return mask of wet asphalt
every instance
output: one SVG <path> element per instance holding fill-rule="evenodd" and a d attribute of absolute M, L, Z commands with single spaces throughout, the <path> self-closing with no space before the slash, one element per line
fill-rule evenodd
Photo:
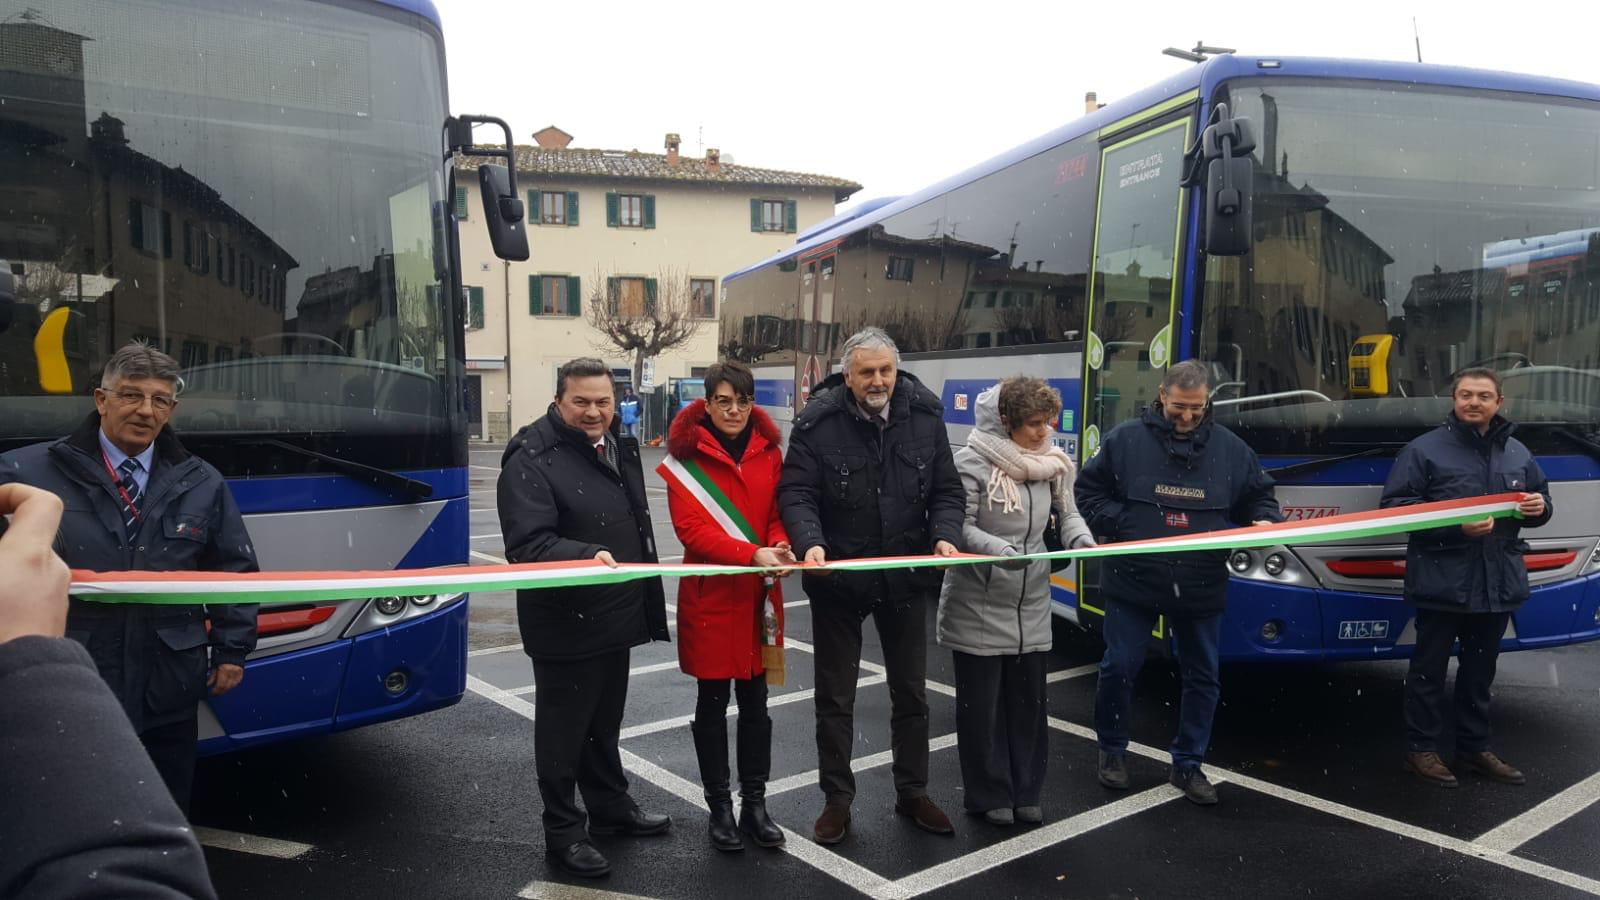
<path fill-rule="evenodd" d="M 791 832 L 789 849 L 722 854 L 708 847 L 689 730 L 695 685 L 675 668 L 672 644 L 636 648 L 622 743 L 635 797 L 644 808 L 672 814 L 675 828 L 664 838 L 597 838 L 615 871 L 597 883 L 562 876 L 545 863 L 533 766 L 531 666 L 517 645 L 514 598 L 508 593 L 472 597 L 468 694 L 453 708 L 343 734 L 206 760 L 197 778 L 194 820 L 208 835 L 207 859 L 221 897 L 599 898 L 620 895 L 672 898 L 903 897 L 1562 897 L 1600 892 L 1600 644 L 1502 655 L 1495 699 L 1496 751 L 1528 772 L 1528 786 L 1511 788 L 1470 776 L 1453 792 L 1426 785 L 1400 770 L 1402 663 L 1227 667 L 1210 757 L 1222 802 L 1212 809 L 1193 806 L 1166 784 L 1165 747 L 1176 727 L 1177 681 L 1173 666 L 1154 660 L 1141 677 L 1134 715 L 1130 791 L 1113 793 L 1097 784 L 1091 731 L 1097 641 L 1061 626 L 1050 662 L 1051 741 L 1042 826 L 998 828 L 962 814 L 950 653 L 930 647 L 931 795 L 956 821 L 955 837 L 928 836 L 892 812 L 887 689 L 875 670 L 883 657 L 869 625 L 857 702 L 858 791 L 849 839 L 828 849 L 808 840 L 822 797 L 816 786 L 810 654 L 790 649 L 788 682 L 769 698 L 774 726 L 772 815 Z M 489 563 L 502 554 L 493 496 L 500 448 L 473 445 L 471 477 L 474 562 Z M 658 477 L 647 472 L 662 557 L 679 555 Z M 788 633 L 797 648 L 810 642 L 809 607 L 788 611 Z M 794 582 L 788 600 L 805 600 Z M 661 452 L 647 449 L 647 469 Z"/>

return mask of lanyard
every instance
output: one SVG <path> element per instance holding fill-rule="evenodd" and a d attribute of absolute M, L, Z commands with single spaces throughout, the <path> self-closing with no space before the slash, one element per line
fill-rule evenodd
<path fill-rule="evenodd" d="M 142 515 L 111 465 L 105 450 L 101 448 L 102 461 L 125 506 L 130 510 L 136 520 L 141 519 Z"/>

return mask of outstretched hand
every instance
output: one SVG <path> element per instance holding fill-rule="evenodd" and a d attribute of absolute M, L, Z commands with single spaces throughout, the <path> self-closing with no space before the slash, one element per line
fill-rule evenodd
<path fill-rule="evenodd" d="M 0 643 L 25 636 L 61 637 L 65 632 L 70 571 L 52 549 L 63 511 L 62 501 L 52 493 L 26 485 L 11 483 L 0 486 L 0 515 L 10 514 L 13 518 L 0 537 L 0 573 L 4 573 L 4 584 L 0 588 Z"/>

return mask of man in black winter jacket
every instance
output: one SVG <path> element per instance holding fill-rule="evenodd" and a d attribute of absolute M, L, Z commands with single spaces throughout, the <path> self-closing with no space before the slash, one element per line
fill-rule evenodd
<path fill-rule="evenodd" d="M 590 841 L 590 834 L 654 835 L 670 829 L 670 817 L 642 812 L 629 795 L 618 744 L 628 681 L 630 647 L 668 638 L 663 587 L 658 577 L 612 584 L 518 591 L 518 621 L 525 651 L 532 660 L 535 679 L 535 759 L 548 857 L 560 868 L 583 877 L 601 877 L 610 871 L 609 863 Z M 506 446 L 498 486 L 498 510 L 509 561 L 519 563 L 594 559 L 611 565 L 657 561 L 637 439 L 623 435 L 616 419 L 614 387 L 610 371 L 599 359 L 579 358 L 564 364 L 558 372 L 558 392 L 546 415 L 520 430 Z M 587 813 L 575 803 L 580 788 Z"/>
<path fill-rule="evenodd" d="M 1138 418 L 1115 426 L 1080 472 L 1075 487 L 1078 507 L 1096 536 L 1113 542 L 1186 535 L 1283 520 L 1271 482 L 1250 446 L 1208 417 L 1209 373 L 1204 365 L 1192 360 L 1173 365 L 1164 375 L 1157 401 Z M 1106 649 L 1099 669 L 1095 716 L 1099 745 L 1099 781 L 1115 790 L 1129 787 L 1125 761 L 1133 686 L 1160 616 L 1174 637 L 1182 684 L 1179 730 L 1172 744 L 1171 781 L 1193 802 L 1210 806 L 1218 797 L 1201 770 L 1220 693 L 1218 643 L 1227 587 L 1226 550 L 1185 553 L 1119 556 L 1104 560 L 1101 578 Z"/>
<path fill-rule="evenodd" d="M 0 807 L 0 896 L 60 900 L 215 897 L 200 847 L 82 644 L 63 638 L 68 612 L 68 569 L 50 548 L 62 517 L 62 501 L 42 490 L 10 482 L 0 487 L 0 643 Z M 14 514 L 9 530 L 3 515 Z"/>
<path fill-rule="evenodd" d="M 237 507 L 219 471 L 185 449 L 168 425 L 177 403 L 178 365 L 171 357 L 141 343 L 129 343 L 110 357 L 95 395 L 96 409 L 75 432 L 61 440 L 28 446 L 0 456 L 0 483 L 14 481 L 42 488 L 60 497 L 66 506 L 56 549 L 71 568 L 98 571 L 181 571 L 252 572 L 258 569 L 253 547 Z M 225 694 L 243 681 L 245 659 L 257 643 L 255 604 L 184 605 L 112 604 L 72 599 L 66 636 L 83 643 L 121 705 L 181 810 L 189 807 L 198 738 L 198 705 L 203 696 Z"/>
<path fill-rule="evenodd" d="M 898 369 L 898 350 L 882 330 L 868 327 L 845 342 L 841 372 L 819 383 L 794 425 L 779 487 L 780 511 L 795 553 L 814 565 L 831 559 L 957 553 L 965 511 L 965 491 L 955 466 L 939 399 L 911 375 Z M 815 645 L 817 738 L 820 784 L 826 803 L 813 831 L 819 843 L 837 843 L 847 835 L 855 786 L 850 764 L 855 735 L 853 713 L 864 617 L 872 614 L 882 644 L 891 696 L 891 737 L 898 810 L 926 831 L 953 834 L 949 818 L 928 797 L 928 707 L 926 699 L 926 601 L 938 590 L 943 574 L 935 568 L 876 572 L 805 573 L 802 586 L 811 599 Z"/>
<path fill-rule="evenodd" d="M 1554 513 L 1545 475 L 1527 447 L 1511 436 L 1515 426 L 1497 413 L 1503 401 L 1499 374 L 1489 368 L 1470 368 L 1457 373 L 1452 384 L 1453 411 L 1445 423 L 1408 444 L 1396 458 L 1379 504 L 1384 508 L 1509 492 L 1521 493 L 1520 519 L 1504 517 L 1410 534 L 1405 575 L 1406 600 L 1416 606 L 1416 642 L 1406 682 L 1404 709 L 1407 732 L 1406 769 L 1439 786 L 1455 787 L 1459 781 L 1437 752 L 1445 705 L 1443 686 L 1452 646 L 1459 640 L 1460 650 L 1455 689 L 1457 765 L 1507 784 L 1524 785 L 1524 774 L 1488 750 L 1491 733 L 1488 711 L 1500 644 L 1512 614 L 1530 595 L 1520 529 L 1545 525 Z"/>

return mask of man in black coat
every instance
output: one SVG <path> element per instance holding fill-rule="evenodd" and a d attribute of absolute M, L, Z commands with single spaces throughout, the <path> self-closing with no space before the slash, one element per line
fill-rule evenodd
<path fill-rule="evenodd" d="M 1164 376 L 1156 402 L 1139 417 L 1114 427 L 1080 472 L 1075 485 L 1077 506 L 1096 535 L 1114 542 L 1196 534 L 1226 528 L 1283 521 L 1270 477 L 1263 471 L 1253 450 L 1235 435 L 1209 418 L 1209 372 L 1203 364 L 1191 360 L 1171 366 Z M 1098 778 L 1107 788 L 1128 788 L 1125 760 L 1133 685 L 1145 659 L 1149 640 L 1162 615 L 1175 640 L 1182 684 L 1179 730 L 1171 746 L 1171 782 L 1196 804 L 1216 804 L 1217 794 L 1201 769 L 1220 695 L 1218 643 L 1227 587 L 1226 551 L 1119 556 L 1104 560 L 1101 574 L 1106 649 L 1099 668 L 1095 715 L 1100 750 Z"/>
<path fill-rule="evenodd" d="M 818 384 L 794 424 L 779 487 L 780 511 L 794 551 L 808 563 L 867 557 L 957 553 L 965 511 L 964 487 L 954 464 L 939 398 L 908 373 L 898 370 L 898 350 L 882 330 L 868 327 L 845 342 L 841 371 Z M 943 574 L 936 568 L 874 572 L 805 573 L 802 585 L 812 601 L 816 676 L 815 697 L 820 784 L 826 803 L 813 831 L 818 843 L 841 842 L 848 832 L 855 785 L 850 764 L 854 742 L 853 711 L 864 618 L 872 614 L 882 644 L 891 698 L 891 737 L 898 810 L 925 830 L 941 834 L 954 833 L 948 817 L 927 795 L 929 737 L 926 692 L 926 600 L 937 591 Z"/>
<path fill-rule="evenodd" d="M 95 395 L 96 409 L 75 432 L 61 440 L 28 446 L 0 456 L 0 481 L 30 484 L 58 495 L 66 506 L 56 550 L 71 568 L 98 571 L 181 571 L 252 572 L 258 569 L 253 547 L 237 507 L 219 471 L 186 450 L 167 425 L 177 404 L 178 365 L 171 357 L 141 343 L 129 343 L 110 357 Z M 245 659 L 257 643 L 255 604 L 186 605 L 110 604 L 72 599 L 65 635 L 84 644 L 121 705 L 181 810 L 189 808 L 198 736 L 198 704 L 208 691 L 214 697 L 234 689 L 243 680 Z"/>
<path fill-rule="evenodd" d="M 519 632 L 535 673 L 535 758 L 548 856 L 559 867 L 578 876 L 601 877 L 611 870 L 608 862 L 589 840 L 590 834 L 655 835 L 670 829 L 670 817 L 642 812 L 629 795 L 618 746 L 628 680 L 630 647 L 669 638 L 663 589 L 659 577 L 613 584 L 518 591 Z M 611 565 L 657 561 L 637 439 L 623 435 L 615 415 L 615 390 L 610 371 L 600 360 L 580 357 L 559 367 L 557 396 L 545 416 L 520 430 L 506 446 L 498 486 L 498 507 L 508 559 L 516 563 L 595 559 Z M 575 789 L 581 789 L 587 814 L 576 805 Z"/>
<path fill-rule="evenodd" d="M 1407 732 L 1406 769 L 1439 786 L 1456 787 L 1458 779 L 1437 753 L 1445 705 L 1444 682 L 1452 646 L 1459 640 L 1460 650 L 1455 689 L 1457 765 L 1505 784 L 1524 785 L 1525 775 L 1490 751 L 1489 702 L 1500 645 L 1512 613 L 1530 596 L 1520 529 L 1545 525 L 1554 513 L 1545 475 L 1527 447 L 1511 436 L 1515 426 L 1498 414 L 1503 399 L 1499 374 L 1489 368 L 1469 368 L 1455 375 L 1452 386 L 1453 410 L 1444 424 L 1409 443 L 1397 456 L 1380 501 L 1383 508 L 1509 492 L 1521 493 L 1520 518 L 1501 518 L 1410 533 L 1404 587 L 1407 601 L 1416 606 L 1416 641 L 1405 686 L 1404 710 Z"/>
<path fill-rule="evenodd" d="M 0 488 L 0 641 L 0 810 L 0 896 L 71 900 L 140 898 L 215 897 L 199 846 L 84 647 L 63 637 L 68 612 L 68 569 L 50 548 L 63 514 L 60 499 L 42 490 L 10 482 Z M 14 514 L 9 530 L 3 515 Z"/>

